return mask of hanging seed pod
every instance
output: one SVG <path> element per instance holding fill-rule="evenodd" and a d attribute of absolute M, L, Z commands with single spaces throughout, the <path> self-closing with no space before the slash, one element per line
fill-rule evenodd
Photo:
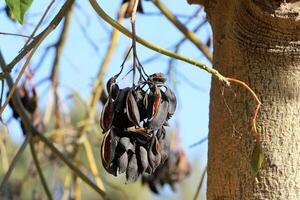
<path fill-rule="evenodd" d="M 103 109 L 101 113 L 100 121 L 100 125 L 104 133 L 111 128 L 113 122 L 114 114 L 114 105 L 112 99 L 111 100 L 110 96 L 105 104 Z"/>
<path fill-rule="evenodd" d="M 147 117 L 147 111 L 145 106 L 144 105 L 144 99 L 146 94 L 145 90 L 144 92 L 141 88 L 138 88 L 135 93 L 136 101 L 139 109 L 140 117 L 140 121 L 145 120 Z"/>
<path fill-rule="evenodd" d="M 117 166 L 112 162 L 110 161 L 113 160 L 113 159 L 114 154 L 111 152 L 112 142 L 112 134 L 110 130 L 109 132 L 104 135 L 104 137 L 101 148 L 101 154 L 102 164 L 104 168 L 105 168 L 107 172 L 116 176 L 117 174 Z"/>
<path fill-rule="evenodd" d="M 149 120 L 148 129 L 151 130 L 157 130 L 161 128 L 166 121 L 167 120 L 168 112 L 168 107 L 169 105 L 167 101 L 163 100 L 160 104 L 158 111 L 155 117 L 150 121 Z"/>
<path fill-rule="evenodd" d="M 157 84 L 162 84 L 166 82 L 166 79 L 163 73 L 155 73 L 151 75 L 150 75 L 148 80 Z"/>
<path fill-rule="evenodd" d="M 127 87 L 125 88 L 120 90 L 117 97 L 115 101 L 115 111 L 119 113 L 123 113 L 125 111 L 126 107 L 126 98 L 130 89 L 131 88 Z"/>
<path fill-rule="evenodd" d="M 174 114 L 176 107 L 176 98 L 173 92 L 165 85 L 166 79 L 162 73 L 156 73 L 148 76 L 140 63 L 139 63 L 135 52 L 133 56 L 135 60 L 132 71 L 139 73 L 140 77 L 133 76 L 132 87 L 119 88 L 117 81 L 118 76 L 121 74 L 127 57 L 121 66 L 121 71 L 116 75 L 109 79 L 106 85 L 108 93 L 108 98 L 104 106 L 101 116 L 100 124 L 105 134 L 104 140 L 102 144 L 101 156 L 106 170 L 110 173 L 114 175 L 118 173 L 126 173 L 127 183 L 135 182 L 139 176 L 147 173 L 151 174 L 165 162 L 168 156 L 169 150 L 169 144 L 165 136 L 166 132 L 164 128 L 167 124 L 168 119 Z M 135 1 L 129 1 L 131 5 Z M 162 90 L 163 86 L 167 90 Z M 152 187 L 156 187 L 154 183 Z M 135 50 L 134 48 L 129 48 Z"/>
<path fill-rule="evenodd" d="M 124 151 L 124 152 L 118 159 L 119 173 L 121 174 L 125 172 L 126 172 L 127 167 L 128 163 L 128 155 L 126 151 Z"/>
<path fill-rule="evenodd" d="M 147 151 L 143 146 L 139 146 L 139 150 L 137 156 L 137 158 L 139 166 L 139 172 L 140 174 L 144 174 L 144 173 L 148 167 L 149 165 Z"/>
<path fill-rule="evenodd" d="M 161 161 L 160 146 L 160 145 L 156 137 L 153 137 L 152 143 L 148 151 L 148 156 L 149 164 L 152 169 L 153 172 L 159 165 Z"/>
<path fill-rule="evenodd" d="M 116 84 L 116 82 L 117 76 L 115 76 L 111 77 L 107 82 L 106 87 L 108 93 L 110 93 L 112 85 Z"/>
<path fill-rule="evenodd" d="M 177 104 L 176 96 L 175 95 L 172 90 L 168 87 L 166 87 L 166 90 L 165 95 L 167 100 L 169 104 L 168 111 L 168 119 L 170 119 L 175 112 Z"/>
<path fill-rule="evenodd" d="M 128 137 L 122 137 L 119 142 L 120 148 L 124 149 L 126 152 L 130 152 L 130 150 L 133 154 L 135 151 L 134 146 Z"/>
<path fill-rule="evenodd" d="M 161 101 L 161 92 L 159 88 L 159 86 L 158 88 L 155 84 L 154 89 L 154 95 L 152 109 L 151 118 L 148 120 L 150 121 L 157 115 Z"/>
<path fill-rule="evenodd" d="M 132 88 L 128 93 L 126 101 L 126 112 L 129 119 L 134 125 L 139 127 L 140 117 L 138 106 L 134 96 L 134 91 Z"/>
<path fill-rule="evenodd" d="M 161 160 L 161 164 L 163 164 L 166 160 L 167 159 L 170 152 L 169 148 L 170 144 L 169 144 L 167 139 L 165 137 L 165 129 L 162 127 L 159 131 L 158 129 L 158 133 L 161 133 L 156 135 L 161 135 L 156 137 L 160 138 L 158 139 L 160 146 Z"/>
<path fill-rule="evenodd" d="M 137 159 L 135 154 L 132 154 L 129 161 L 126 172 L 126 175 L 127 183 L 131 183 L 135 182 L 138 178 L 139 177 L 138 168 Z"/>

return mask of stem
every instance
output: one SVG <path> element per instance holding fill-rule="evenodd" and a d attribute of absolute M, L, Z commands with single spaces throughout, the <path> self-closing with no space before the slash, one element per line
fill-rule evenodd
<path fill-rule="evenodd" d="M 55 55 L 51 73 L 50 78 L 52 82 L 51 89 L 52 87 L 54 106 L 54 124 L 55 128 L 59 128 L 61 125 L 61 116 L 59 102 L 59 97 L 57 89 L 58 87 L 58 71 L 60 63 L 62 52 L 66 41 L 70 23 L 71 16 L 72 14 L 72 10 L 74 2 L 73 2 L 66 14 L 65 17 L 63 24 L 63 27 L 60 34 L 58 41 L 54 44 L 55 50 Z M 62 135 L 55 135 L 53 141 L 60 143 L 62 139 Z"/>
<path fill-rule="evenodd" d="M 34 36 L 36 32 L 44 20 L 52 5 L 54 4 L 55 0 L 52 0 L 48 6 L 47 7 L 40 20 L 34 30 L 28 38 L 28 39 L 24 45 L 23 49 L 28 43 L 29 43 Z"/>
<path fill-rule="evenodd" d="M 48 186 L 46 180 L 44 176 L 38 160 L 34 146 L 33 138 L 30 136 L 29 140 L 30 148 L 33 160 L 36 167 L 38 173 L 41 180 L 42 185 L 49 200 L 52 200 L 53 199 Z"/>
<path fill-rule="evenodd" d="M 137 59 L 136 41 L 136 26 L 135 28 L 136 16 L 137 9 L 139 2 L 139 0 L 135 0 L 135 4 L 134 5 L 132 14 L 131 19 L 132 35 L 132 40 L 133 56 L 133 89 L 135 85 L 135 83 L 134 85 L 136 71 Z"/>
<path fill-rule="evenodd" d="M 232 78 L 225 78 L 230 82 L 231 82 L 239 84 L 246 88 L 251 94 L 254 98 L 256 102 L 256 108 L 253 114 L 252 119 L 252 133 L 255 139 L 257 144 L 260 144 L 260 136 L 257 131 L 256 123 L 257 117 L 260 107 L 262 103 L 261 102 L 255 93 L 245 82 Z"/>
<path fill-rule="evenodd" d="M 137 36 L 136 37 L 136 41 L 143 45 L 143 46 L 147 47 L 152 50 L 170 57 L 180 60 L 198 67 L 206 71 L 214 76 L 226 85 L 230 85 L 228 80 L 221 74 L 216 70 L 210 67 L 191 58 L 183 56 L 179 54 L 174 53 L 158 46 L 151 43 Z M 98 15 L 109 24 L 120 31 L 121 32 L 125 35 L 131 38 L 132 38 L 132 33 L 120 24 L 107 15 L 104 10 L 100 7 L 96 0 L 89 0 L 90 3 L 93 8 Z"/>
<path fill-rule="evenodd" d="M 195 194 L 193 200 L 197 200 L 198 197 L 201 189 L 203 185 L 204 178 L 207 171 L 207 166 L 206 166 L 203 171 L 201 175 L 200 181 Z"/>
<path fill-rule="evenodd" d="M 87 137 L 87 135 L 84 136 L 86 136 L 83 141 L 83 143 L 85 150 L 87 159 L 89 163 L 90 169 L 92 173 L 95 178 L 96 182 L 97 185 L 100 189 L 105 190 L 104 185 L 102 181 L 98 172 L 98 170 L 95 159 L 91 144 L 90 143 Z"/>
<path fill-rule="evenodd" d="M 27 38 L 29 38 L 31 37 L 26 35 L 13 33 L 0 32 L 0 35 L 4 35 L 15 36 Z"/>

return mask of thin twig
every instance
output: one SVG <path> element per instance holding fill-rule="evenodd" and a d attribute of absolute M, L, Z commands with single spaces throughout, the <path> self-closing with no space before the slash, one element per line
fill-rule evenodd
<path fill-rule="evenodd" d="M 100 189 L 105 190 L 104 185 L 99 175 L 95 159 L 91 144 L 90 143 L 87 137 L 87 135 L 84 136 L 86 136 L 83 141 L 83 145 L 85 149 L 87 159 L 89 163 L 90 169 L 92 173 L 95 178 L 96 182 L 97 185 Z"/>
<path fill-rule="evenodd" d="M 249 91 L 254 98 L 256 102 L 256 107 L 254 112 L 252 116 L 252 133 L 255 139 L 257 144 L 260 144 L 260 136 L 258 132 L 257 131 L 256 123 L 257 119 L 257 117 L 260 107 L 262 103 L 261 102 L 254 91 L 244 82 L 233 78 L 226 78 L 229 82 L 236 83 L 243 86 L 244 87 Z"/>
<path fill-rule="evenodd" d="M 203 171 L 201 175 L 200 182 L 198 186 L 194 197 L 193 200 L 197 200 L 198 197 L 201 189 L 203 185 L 204 178 L 207 171 L 207 166 L 206 166 Z"/>
<path fill-rule="evenodd" d="M 70 21 L 71 19 L 73 6 L 74 2 L 73 2 L 70 8 L 67 12 L 63 23 L 63 27 L 62 29 L 58 40 L 54 46 L 55 48 L 55 53 L 54 60 L 50 77 L 51 82 L 52 80 L 52 85 L 51 87 L 53 95 L 54 101 L 54 124 L 55 128 L 59 128 L 61 125 L 61 116 L 59 102 L 59 97 L 57 89 L 58 87 L 58 71 L 60 63 L 61 57 L 65 42 L 66 42 L 67 36 L 69 29 Z M 60 142 L 62 138 L 58 136 L 55 136 L 54 141 L 55 142 Z"/>
<path fill-rule="evenodd" d="M 74 183 L 73 188 L 74 188 L 73 191 L 72 199 L 77 200 L 81 200 L 81 189 L 80 187 L 78 178 L 74 172 L 73 177 L 73 185 Z"/>
<path fill-rule="evenodd" d="M 210 67 L 191 58 L 183 56 L 179 54 L 174 53 L 158 46 L 151 43 L 137 36 L 135 40 L 144 46 L 157 52 L 176 59 L 180 60 L 198 67 L 206 71 L 214 76 L 226 85 L 230 85 L 227 79 L 215 69 Z M 132 33 L 109 16 L 105 13 L 105 12 L 99 5 L 96 0 L 89 0 L 90 3 L 96 12 L 99 16 L 100 17 L 112 26 L 117 29 L 125 35 L 131 38 L 132 38 Z"/>
<path fill-rule="evenodd" d="M 27 38 L 29 38 L 31 37 L 26 35 L 13 33 L 0 32 L 1 35 L 4 35 L 15 36 Z M 33 36 L 33 38 L 34 38 L 34 37 Z"/>
<path fill-rule="evenodd" d="M 49 200 L 52 200 L 53 199 L 50 191 L 45 178 L 44 176 L 41 168 L 37 157 L 36 152 L 34 145 L 33 139 L 34 138 L 30 137 L 29 142 L 31 152 L 33 160 L 35 165 L 41 181 L 42 185 Z"/>
<path fill-rule="evenodd" d="M 34 36 L 36 32 L 44 20 L 53 4 L 54 4 L 55 0 L 52 0 L 48 6 L 47 7 L 40 20 L 34 30 L 31 34 L 26 42 L 23 47 L 24 48 L 31 40 Z"/>
<path fill-rule="evenodd" d="M 71 178 L 70 174 L 67 174 L 65 179 L 64 186 L 64 192 L 62 196 L 61 200 L 68 200 L 70 195 Z"/>

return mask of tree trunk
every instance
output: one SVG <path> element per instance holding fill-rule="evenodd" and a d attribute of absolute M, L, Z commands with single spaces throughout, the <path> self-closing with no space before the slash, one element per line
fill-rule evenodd
<path fill-rule="evenodd" d="M 251 134 L 251 114 L 255 108 L 255 102 L 252 96 L 242 87 L 233 85 L 231 90 L 227 88 L 222 96 L 222 86 L 217 79 L 212 81 L 210 112 L 208 163 L 208 175 L 207 200 L 213 200 L 284 199 L 300 199 L 300 193 L 300 6 L 300 2 L 295 0 L 284 2 L 277 0 L 207 0 L 205 7 L 213 29 L 214 37 L 214 67 L 224 75 L 245 81 L 256 93 L 263 104 L 259 113 L 257 125 L 261 136 L 263 153 L 265 157 L 262 168 L 256 175 L 250 165 L 251 156 L 254 146 L 254 139 Z M 230 106 L 231 114 L 226 105 Z"/>

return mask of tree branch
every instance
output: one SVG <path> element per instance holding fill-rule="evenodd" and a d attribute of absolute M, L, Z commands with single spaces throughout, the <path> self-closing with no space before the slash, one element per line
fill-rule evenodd
<path fill-rule="evenodd" d="M 135 40 L 144 46 L 147 47 L 152 50 L 170 57 L 180 60 L 198 67 L 206 71 L 214 76 L 226 85 L 230 85 L 230 84 L 226 78 L 216 70 L 210 67 L 191 58 L 183 56 L 179 54 L 177 54 L 162 48 L 147 41 L 142 38 L 137 36 Z M 112 26 L 117 29 L 125 35 L 129 37 L 130 38 L 132 38 L 132 33 L 109 16 L 105 13 L 105 12 L 99 5 L 96 0 L 89 0 L 89 1 L 91 5 L 99 16 L 100 17 Z"/>
<path fill-rule="evenodd" d="M 48 186 L 46 180 L 44 176 L 38 160 L 34 146 L 33 138 L 30 136 L 29 140 L 30 148 L 33 160 L 36 167 L 38 173 L 41 180 L 42 185 L 49 200 L 52 200 L 53 199 Z"/>

